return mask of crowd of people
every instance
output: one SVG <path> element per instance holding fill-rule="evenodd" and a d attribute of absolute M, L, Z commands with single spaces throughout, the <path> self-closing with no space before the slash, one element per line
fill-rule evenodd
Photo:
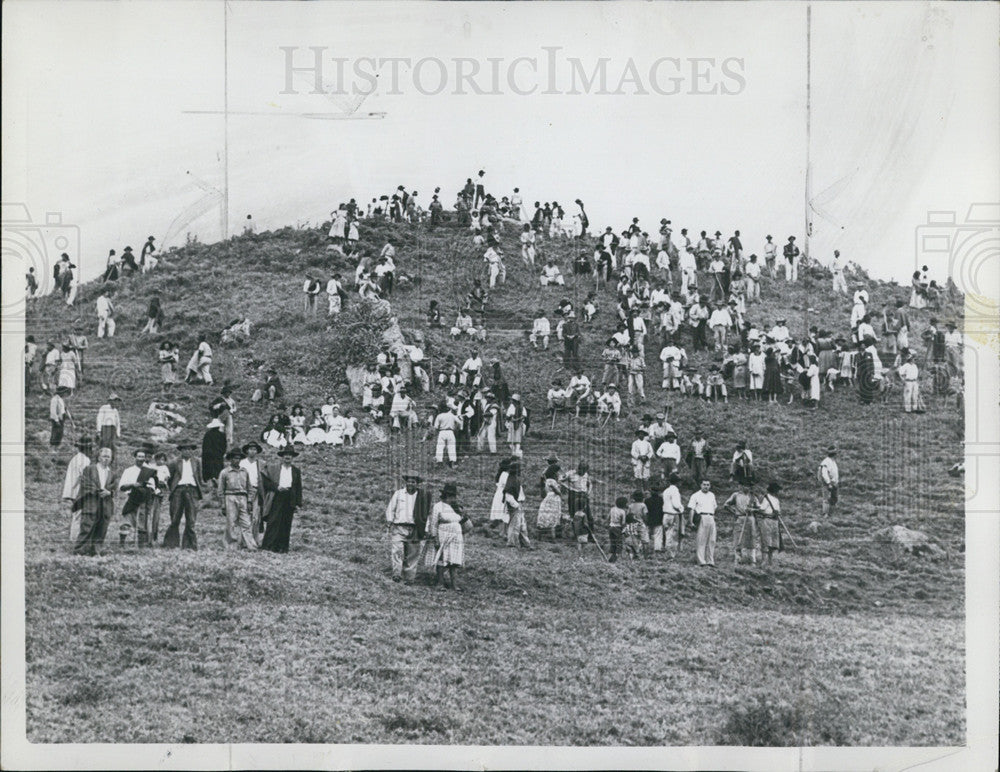
<path fill-rule="evenodd" d="M 852 383 L 865 403 L 887 398 L 893 380 L 902 383 L 905 412 L 923 411 L 910 313 L 939 303 L 943 292 L 924 272 L 915 274 L 910 304 L 894 300 L 875 311 L 863 286 L 853 291 L 851 315 L 839 333 L 816 325 L 795 336 L 784 318 L 766 319 L 754 312 L 764 284 L 796 283 L 804 258 L 791 235 L 781 249 L 768 235 L 760 257 L 744 248 L 739 230 L 727 239 L 702 231 L 696 239 L 664 218 L 652 237 L 635 217 L 620 233 L 609 227 L 594 239 L 582 201 L 571 216 L 555 201 L 526 208 L 519 190 L 498 200 L 486 190 L 484 170 L 461 187 L 452 213 L 445 213 L 436 188 L 427 212 L 404 186 L 362 208 L 352 199 L 331 212 L 330 247 L 347 257 L 360 255 L 353 279 L 358 301 L 392 301 L 400 257 L 390 241 L 373 258 L 358 248 L 365 220 L 440 226 L 453 217 L 483 254 L 484 276 L 475 280 L 453 324 L 446 327 L 438 301 L 430 301 L 426 324 L 471 343 L 464 362 L 450 354 L 433 364 L 419 345 L 384 346 L 362 374 L 360 415 L 393 433 L 417 431 L 434 438 L 434 462 L 454 468 L 465 455 L 507 452 L 498 469 L 487 528 L 513 546 L 531 547 L 521 470 L 532 411 L 506 381 L 500 361 L 484 359 L 485 311 L 490 294 L 503 292 L 507 273 L 501 237 L 507 227 L 516 231 L 522 266 L 545 288 L 565 287 L 570 281 L 593 283 L 581 305 L 564 296 L 551 313 L 540 307 L 525 334 L 528 345 L 544 353 L 555 337 L 557 358 L 570 377 L 552 379 L 544 404 L 553 424 L 561 413 L 606 423 L 642 415 L 630 451 L 634 490 L 615 496 L 607 514 L 607 554 L 598 538 L 590 503 L 592 480 L 585 461 L 564 473 L 553 455 L 540 482 L 535 538 L 571 537 L 579 548 L 594 542 L 609 561 L 677 553 L 685 535 L 695 530 L 697 564 L 714 565 L 716 511 L 735 516 L 734 553 L 737 561 L 770 563 L 783 541 L 779 480 L 759 480 L 750 450 L 741 442 L 730 463 L 729 477 L 738 488 L 719 506 L 708 475 L 713 450 L 704 436 L 692 431 L 685 455 L 666 410 L 643 413 L 648 388 L 658 389 L 666 403 L 676 396 L 714 402 L 742 400 L 819 406 L 825 392 Z M 257 442 L 236 442 L 233 389 L 227 382 L 211 404 L 198 459 L 190 454 L 199 444 L 180 440 L 173 455 L 148 445 L 134 451 L 133 464 L 116 476 L 110 472 L 122 434 L 119 396 L 112 393 L 97 414 L 94 437 L 82 430 L 62 488 L 75 550 L 85 555 L 100 552 L 117 493 L 123 495 L 120 539 L 140 547 L 158 544 L 160 502 L 167 500 L 171 518 L 162 545 L 197 548 L 196 515 L 203 498 L 213 497 L 227 516 L 226 547 L 287 551 L 293 513 L 302 501 L 301 473 L 292 463 L 297 447 L 354 444 L 360 421 L 331 394 L 322 405 L 287 404 L 280 376 L 271 368 L 251 399 L 275 406 Z M 412 582 L 416 563 L 432 541 L 437 583 L 454 585 L 471 519 L 458 504 L 458 484 L 448 483 L 433 506 L 412 472 L 388 507 L 393 577 Z M 51 447 L 62 444 L 72 396 L 84 377 L 88 339 L 79 319 L 61 346 L 51 343 L 40 359 L 31 336 L 26 344 L 26 389 L 37 383 L 50 399 Z M 114 286 L 158 264 L 152 236 L 136 259 L 128 247 L 119 261 L 112 250 L 96 304 L 98 340 L 115 337 Z M 953 323 L 931 320 L 923 364 L 961 377 L 961 337 Z M 305 315 L 317 314 L 321 294 L 333 323 L 349 301 L 348 280 L 335 271 L 328 279 L 310 272 L 303 286 Z M 599 342 L 601 371 L 588 374 L 582 339 L 605 303 L 617 329 Z M 202 333 L 182 377 L 187 385 L 212 385 L 213 348 Z M 165 395 L 177 388 L 180 348 L 165 337 L 156 352 Z M 836 502 L 839 476 L 832 447 L 818 469 L 826 515 Z M 159 295 L 151 295 L 142 334 L 161 335 L 167 318 Z M 55 269 L 56 286 L 71 305 L 76 296 L 72 264 L 66 256 Z M 580 245 L 570 265 L 559 266 L 544 244 L 567 238 Z M 834 294 L 849 294 L 844 263 L 836 252 L 829 268 Z M 662 376 L 647 384 L 647 354 L 659 359 Z M 685 468 L 695 488 L 683 506 L 679 488 Z M 278 463 L 263 463 L 261 453 L 276 450 Z"/>

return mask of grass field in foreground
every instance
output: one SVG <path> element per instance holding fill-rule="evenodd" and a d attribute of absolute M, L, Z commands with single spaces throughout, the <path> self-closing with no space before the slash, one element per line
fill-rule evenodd
<path fill-rule="evenodd" d="M 720 518 L 719 568 L 697 569 L 688 543 L 680 559 L 606 565 L 592 548 L 582 559 L 568 542 L 528 553 L 507 550 L 478 531 L 468 539 L 462 594 L 391 584 L 383 510 L 403 465 L 428 469 L 432 493 L 446 476 L 457 479 L 462 501 L 480 519 L 488 507 L 496 458 L 466 458 L 453 474 L 431 468 L 432 444 L 412 439 L 345 451 L 311 448 L 301 456 L 306 504 L 297 515 L 288 556 L 225 554 L 217 503 L 203 502 L 198 554 L 119 552 L 97 559 L 70 557 L 55 502 L 69 448 L 52 459 L 43 441 L 48 402 L 30 394 L 26 416 L 26 560 L 28 733 L 33 742 L 364 742 L 622 744 L 961 744 L 964 740 L 964 525 L 962 484 L 943 473 L 961 454 L 962 416 L 928 396 L 927 415 L 903 417 L 898 403 L 862 406 L 849 388 L 825 397 L 819 410 L 734 402 L 714 406 L 675 398 L 671 418 L 684 444 L 700 425 L 723 458 L 741 438 L 753 448 L 764 478 L 783 481 L 782 503 L 799 549 L 783 552 L 773 574 L 731 564 L 731 519 Z M 316 403 L 331 387 L 347 401 L 323 357 L 337 326 L 299 317 L 301 278 L 307 267 L 341 267 L 314 231 L 283 231 L 213 246 L 196 245 L 171 253 L 162 271 L 125 283 L 117 295 L 120 330 L 113 342 L 91 340 L 86 381 L 70 407 L 88 426 L 110 386 L 124 393 L 125 452 L 143 439 L 145 409 L 158 390 L 154 341 L 137 335 L 149 290 L 160 290 L 168 316 L 167 332 L 189 356 L 195 333 L 249 313 L 256 329 L 250 346 L 216 349 L 215 379 L 237 382 L 237 435 L 243 441 L 259 434 L 267 415 L 248 402 L 258 364 L 278 363 L 292 402 Z M 506 235 L 509 284 L 492 298 L 483 356 L 500 358 L 512 387 L 526 394 L 537 418 L 525 446 L 529 523 L 541 498 L 534 483 L 553 449 L 568 463 L 588 456 L 601 485 L 594 496 L 599 521 L 613 495 L 631 490 L 628 445 L 639 414 L 664 404 L 654 366 L 648 371 L 648 402 L 602 432 L 593 419 L 549 425 L 539 398 L 559 365 L 556 353 L 527 351 L 520 333 L 541 301 L 550 310 L 562 294 L 580 298 L 590 287 L 583 282 L 545 295 L 518 262 L 511 234 Z M 376 251 L 388 235 L 398 245 L 400 270 L 420 277 L 392 300 L 404 333 L 420 328 L 428 298 L 438 297 L 450 312 L 479 264 L 461 236 L 448 229 L 431 234 L 380 226 L 363 235 L 365 246 Z M 830 296 L 824 276 L 805 272 L 795 288 L 768 281 L 751 318 L 845 326 L 850 302 Z M 947 550 L 948 559 L 935 562 L 891 555 L 870 539 L 874 530 L 895 523 L 924 529 Z M 815 531 L 806 528 L 820 510 L 814 468 L 830 443 L 840 447 L 842 507 Z M 76 313 L 44 298 L 28 319 L 28 331 L 41 340 L 65 330 L 77 312 L 91 325 L 94 288 L 84 286 Z M 178 395 L 198 439 L 213 389 L 181 386 Z M 583 334 L 592 378 L 601 340 L 610 333 L 610 292 L 603 290 L 601 316 Z M 424 330 L 430 358 L 465 354 L 470 346 Z M 876 306 L 905 290 L 855 277 L 869 289 Z M 718 466 L 710 474 L 721 497 L 733 489 Z M 567 269 L 571 246 L 549 246 Z M 929 314 L 914 314 L 918 338 Z"/>

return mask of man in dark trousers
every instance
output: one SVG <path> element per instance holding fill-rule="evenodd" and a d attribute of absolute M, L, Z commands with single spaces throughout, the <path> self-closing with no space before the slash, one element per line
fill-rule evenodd
<path fill-rule="evenodd" d="M 294 448 L 286 447 L 278 452 L 279 462 L 266 466 L 261 474 L 261 482 L 264 493 L 263 516 L 266 528 L 261 545 L 262 549 L 280 553 L 287 553 L 289 549 L 290 531 L 295 510 L 302 505 L 302 486 L 300 469 L 292 464 L 292 459 L 298 455 Z"/>
<path fill-rule="evenodd" d="M 200 460 L 193 457 L 191 452 L 198 447 L 195 443 L 183 442 L 177 445 L 181 457 L 169 465 L 169 503 L 171 523 L 164 537 L 163 546 L 174 548 L 180 547 L 197 550 L 197 538 L 195 530 L 198 511 L 198 502 L 202 497 L 200 482 L 202 478 L 202 469 Z M 179 533 L 181 517 L 185 517 L 185 528 L 182 541 Z"/>
<path fill-rule="evenodd" d="M 564 366 L 568 369 L 572 371 L 579 367 L 580 338 L 579 327 L 576 320 L 574 311 L 570 310 L 567 314 L 567 318 L 563 325 L 562 331 L 564 346 Z"/>
<path fill-rule="evenodd" d="M 134 451 L 134 464 L 123 471 L 119 480 L 118 490 L 128 495 L 121 511 L 121 521 L 119 533 L 121 546 L 133 542 L 139 547 L 152 547 L 150 536 L 152 529 L 152 512 L 153 500 L 156 489 L 156 470 L 146 463 L 152 456 L 152 448 L 145 448 Z"/>
<path fill-rule="evenodd" d="M 101 448 L 98 454 L 97 464 L 88 465 L 81 474 L 79 495 L 72 508 L 80 511 L 80 531 L 73 549 L 76 554 L 92 556 L 103 552 L 103 546 L 108 524 L 114 512 L 114 493 L 117 487 L 117 479 L 110 467 L 112 456 L 110 448 Z"/>

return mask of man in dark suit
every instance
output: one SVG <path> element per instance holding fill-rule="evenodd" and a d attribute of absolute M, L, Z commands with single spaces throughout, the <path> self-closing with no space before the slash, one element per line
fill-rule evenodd
<path fill-rule="evenodd" d="M 297 508 L 302 505 L 302 486 L 300 469 L 292 464 L 292 459 L 299 454 L 291 447 L 285 447 L 278 452 L 280 462 L 268 465 L 262 470 L 260 480 L 264 492 L 263 519 L 267 525 L 261 545 L 262 549 L 280 553 L 287 553 L 293 516 Z"/>
<path fill-rule="evenodd" d="M 117 477 L 111 469 L 112 452 L 110 448 L 103 447 L 99 450 L 97 463 L 86 467 L 81 474 L 79 495 L 74 502 L 73 509 L 80 509 L 80 532 L 73 549 L 77 554 L 93 556 L 103 551 L 103 546 L 108 524 L 114 512 L 114 493 L 117 487 Z"/>
<path fill-rule="evenodd" d="M 180 458 L 170 464 L 169 497 L 171 523 L 165 535 L 163 547 L 197 549 L 197 536 L 195 531 L 198 509 L 198 502 L 202 497 L 200 482 L 202 478 L 202 469 L 200 460 L 192 457 L 191 451 L 198 447 L 195 443 L 183 442 L 178 444 Z M 179 532 L 182 515 L 185 519 L 185 528 L 182 541 Z"/>

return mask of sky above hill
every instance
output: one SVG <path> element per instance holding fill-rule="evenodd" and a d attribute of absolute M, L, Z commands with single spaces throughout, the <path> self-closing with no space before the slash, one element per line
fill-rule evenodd
<path fill-rule="evenodd" d="M 750 251 L 760 251 L 766 234 L 805 241 L 807 5 L 798 3 L 531 3 L 376 3 L 15 2 L 4 3 L 3 201 L 27 205 L 33 226 L 60 212 L 86 278 L 101 271 L 108 248 L 138 247 L 150 233 L 167 245 L 182 243 L 188 232 L 210 242 L 221 237 L 221 190 L 228 185 L 230 233 L 239 233 L 248 213 L 260 229 L 324 220 L 339 201 L 388 193 L 399 184 L 418 189 L 425 204 L 439 185 L 449 207 L 459 186 L 482 167 L 496 195 L 520 187 L 526 201 L 584 199 L 593 229 L 622 228 L 635 216 L 653 232 L 662 216 L 693 232 L 740 229 Z M 1000 201 L 1000 104 L 995 3 L 815 3 L 811 28 L 812 255 L 826 261 L 835 247 L 879 277 L 906 281 L 914 265 L 920 227 L 931 212 L 953 212 L 961 224 L 972 203 Z M 940 252 L 931 271 L 943 279 L 950 261 Z"/>

